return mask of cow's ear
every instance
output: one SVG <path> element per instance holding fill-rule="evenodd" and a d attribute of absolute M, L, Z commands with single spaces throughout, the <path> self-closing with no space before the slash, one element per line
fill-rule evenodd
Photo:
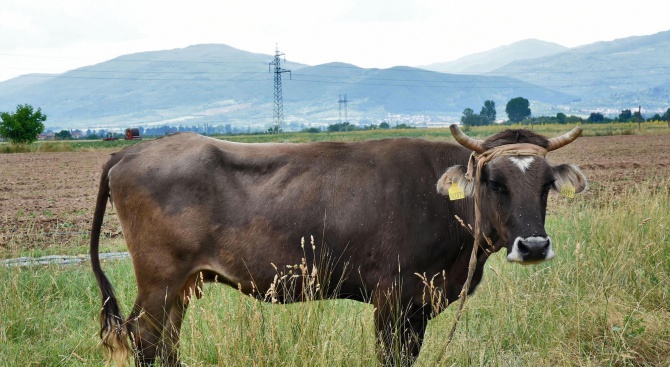
<path fill-rule="evenodd" d="M 588 185 L 586 177 L 576 165 L 572 164 L 563 164 L 561 165 L 553 166 L 552 169 L 555 180 L 552 188 L 559 193 L 565 192 L 566 190 L 571 191 L 571 188 L 574 188 L 574 193 L 580 193 L 587 189 Z"/>
<path fill-rule="evenodd" d="M 451 188 L 452 184 L 455 183 L 463 189 L 465 196 L 471 197 L 474 192 L 474 183 L 467 180 L 466 175 L 467 170 L 465 166 L 461 165 L 457 165 L 449 168 L 441 177 L 438 181 L 437 186 L 437 190 L 441 195 L 448 196 L 449 194 L 449 188 Z"/>

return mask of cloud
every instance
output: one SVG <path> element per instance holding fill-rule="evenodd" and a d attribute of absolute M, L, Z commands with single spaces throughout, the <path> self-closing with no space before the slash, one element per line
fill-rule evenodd
<path fill-rule="evenodd" d="M 420 65 L 446 61 L 524 39 L 535 38 L 571 47 L 588 43 L 636 35 L 651 34 L 668 28 L 661 22 L 644 21 L 635 23 L 635 27 L 621 26 L 632 19 L 633 13 L 628 3 L 605 1 L 564 0 L 559 2 L 539 2 L 535 0 L 483 0 L 463 1 L 407 0 L 343 0 L 332 2 L 305 0 L 266 1 L 262 0 L 198 0 L 187 2 L 180 0 L 149 1 L 145 0 L 117 0 L 110 2 L 83 0 L 69 0 L 65 2 L 42 0 L 1 0 L 0 5 L 0 55 L 0 81 L 22 67 L 30 72 L 61 72 L 66 63 L 56 62 L 63 58 L 113 57 L 134 52 L 174 48 L 203 43 L 221 43 L 252 52 L 272 54 L 276 42 L 289 60 L 312 64 L 340 61 L 367 67 L 389 67 L 395 65 Z M 637 0 L 635 14 L 665 14 L 670 12 L 670 2 L 654 0 Z M 38 58 L 29 64 L 21 60 L 10 65 L 7 54 L 43 56 L 41 68 Z M 72 61 L 67 67 L 77 67 Z"/>
<path fill-rule="evenodd" d="M 75 0 L 68 1 L 67 6 L 59 2 L 26 0 L 28 1 L 11 1 L 4 3 L 0 9 L 3 15 L 3 20 L 0 24 L 0 51 L 8 51 L 24 48 L 54 48 L 65 47 L 81 41 L 111 41 L 128 40 L 138 37 L 139 33 L 134 25 L 136 23 L 134 17 L 129 17 L 119 13 L 123 5 L 117 2 L 109 3 L 104 3 Z"/>
<path fill-rule="evenodd" d="M 349 22 L 353 21 L 360 22 L 382 22 L 386 23 L 401 22 L 423 19 L 430 16 L 429 9 L 421 5 L 419 1 L 405 0 L 396 1 L 380 0 L 369 0 L 365 1 L 355 1 L 347 12 L 337 19 L 343 22 Z"/>

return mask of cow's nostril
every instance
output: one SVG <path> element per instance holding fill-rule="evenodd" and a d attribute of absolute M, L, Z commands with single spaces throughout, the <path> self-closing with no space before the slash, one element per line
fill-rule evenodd
<path fill-rule="evenodd" d="M 520 254 L 522 257 L 526 257 L 529 254 L 530 250 L 529 246 L 523 241 L 519 241 L 518 246 L 518 250 Z"/>

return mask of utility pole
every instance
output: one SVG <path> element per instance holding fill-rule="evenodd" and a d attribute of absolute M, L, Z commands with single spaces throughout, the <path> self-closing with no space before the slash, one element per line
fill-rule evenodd
<path fill-rule="evenodd" d="M 348 109 L 347 102 L 348 104 L 347 98 L 345 93 L 343 103 L 344 103 L 345 119 L 344 117 L 345 121 L 344 122 L 348 123 L 348 117 L 347 112 L 348 114 Z"/>
<path fill-rule="evenodd" d="M 348 122 L 347 113 L 347 98 L 345 93 L 344 97 L 343 99 L 341 95 L 339 95 L 338 105 L 339 103 L 339 123 L 342 124 L 342 105 L 344 105 L 345 113 L 345 121 L 343 122 Z"/>
<path fill-rule="evenodd" d="M 641 106 L 639 106 L 638 113 L 638 131 L 642 130 L 641 129 Z"/>
<path fill-rule="evenodd" d="M 340 126 L 342 123 L 342 108 L 343 100 L 341 96 L 342 95 L 338 95 L 338 122 Z"/>
<path fill-rule="evenodd" d="M 272 68 L 274 65 L 274 115 L 272 133 L 278 133 L 281 131 L 281 127 L 284 121 L 283 108 L 282 88 L 281 75 L 283 73 L 288 72 L 291 79 L 291 70 L 281 68 L 280 61 L 280 57 L 284 55 L 284 63 L 285 61 L 285 54 L 280 52 L 277 46 L 276 47 L 275 55 L 273 61 L 269 63 L 269 72 L 273 72 Z"/>
<path fill-rule="evenodd" d="M 338 102 L 339 106 L 338 110 L 339 116 L 339 124 L 341 127 L 343 122 L 342 120 L 342 105 L 344 105 L 345 116 L 345 120 L 344 122 L 348 122 L 347 113 L 347 100 L 346 93 L 342 99 L 342 95 L 338 95 L 339 97 Z"/>

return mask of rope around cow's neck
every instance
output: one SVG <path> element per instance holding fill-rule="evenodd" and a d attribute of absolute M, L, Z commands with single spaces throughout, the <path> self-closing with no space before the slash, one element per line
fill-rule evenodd
<path fill-rule="evenodd" d="M 545 157 L 547 150 L 539 146 L 532 144 L 519 143 L 499 146 L 488 150 L 482 153 L 473 152 L 469 159 L 466 177 L 471 183 L 475 163 L 476 161 L 476 170 L 474 194 L 475 210 L 474 243 L 469 262 L 468 269 L 468 274 L 465 282 L 459 295 L 460 301 L 458 310 L 453 324 L 447 339 L 437 359 L 440 362 L 453 339 L 454 335 L 463 313 L 473 275 L 477 265 L 477 255 L 482 235 L 481 230 L 480 190 L 481 174 L 484 165 L 493 159 L 500 156 L 536 156 Z M 489 245 L 492 245 L 489 238 L 484 236 Z"/>

